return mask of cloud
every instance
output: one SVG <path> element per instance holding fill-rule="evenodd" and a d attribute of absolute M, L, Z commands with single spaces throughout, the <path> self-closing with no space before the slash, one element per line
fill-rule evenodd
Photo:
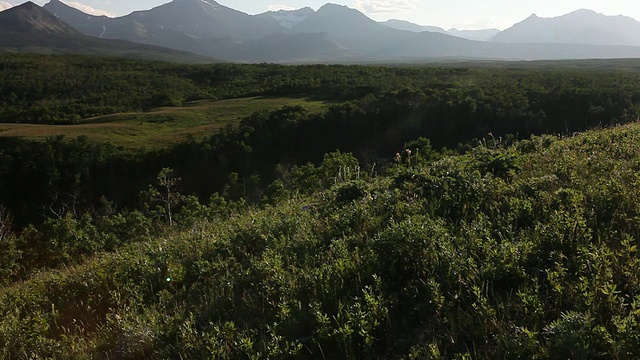
<path fill-rule="evenodd" d="M 10 8 L 14 6 L 13 5 L 7 2 L 1 1 L 0 2 L 0 11 L 2 11 Z"/>
<path fill-rule="evenodd" d="M 115 17 L 115 15 L 109 12 L 102 10 L 96 9 L 88 5 L 83 4 L 78 2 L 64 0 L 63 2 L 68 5 L 77 9 L 85 13 L 98 16 L 102 16 Z"/>
<path fill-rule="evenodd" d="M 411 12 L 416 9 L 417 0 L 355 0 L 354 5 L 358 10 L 371 14 L 394 14 Z"/>
<path fill-rule="evenodd" d="M 269 5 L 268 8 L 269 11 L 277 11 L 284 10 L 289 11 L 296 10 L 296 8 L 288 5 L 275 4 L 273 5 Z"/>

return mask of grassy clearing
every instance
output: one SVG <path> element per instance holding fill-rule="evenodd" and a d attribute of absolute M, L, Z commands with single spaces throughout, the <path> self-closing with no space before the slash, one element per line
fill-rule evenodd
<path fill-rule="evenodd" d="M 301 98 L 278 98 L 251 97 L 216 101 L 205 100 L 189 103 L 181 107 L 158 108 L 148 112 L 115 114 L 86 119 L 76 125 L 0 124 L 0 137 L 7 137 L 42 140 L 52 136 L 63 135 L 69 137 L 86 136 L 92 140 L 100 142 L 110 142 L 124 149 L 157 148 L 183 140 L 190 136 L 198 138 L 209 135 L 228 124 L 236 124 L 242 119 L 258 111 L 274 109 L 287 105 L 296 105 L 303 106 L 311 112 L 322 112 L 328 107 L 329 103 Z"/>

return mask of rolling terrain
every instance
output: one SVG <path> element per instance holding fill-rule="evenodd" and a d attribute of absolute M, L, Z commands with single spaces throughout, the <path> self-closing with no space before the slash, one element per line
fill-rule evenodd
<path fill-rule="evenodd" d="M 402 155 L 386 175 L 373 177 L 356 172 L 358 161 L 347 154 L 328 154 L 322 164 L 292 178 L 292 184 L 264 207 L 221 203 L 175 211 L 176 225 L 158 235 L 145 235 L 144 224 L 118 222 L 116 214 L 93 226 L 70 217 L 58 222 L 74 231 L 65 248 L 69 252 L 89 239 L 93 245 L 110 240 L 107 230 L 131 240 L 116 251 L 75 258 L 72 266 L 34 273 L 24 280 L 0 289 L 0 340 L 4 357 L 23 353 L 31 357 L 76 358 L 108 353 L 109 357 L 198 358 L 211 356 L 234 359 L 253 355 L 307 359 L 344 358 L 476 358 L 545 357 L 552 353 L 559 358 L 634 358 L 640 355 L 637 341 L 639 262 L 637 245 L 638 179 L 640 128 L 637 123 L 563 138 L 554 136 L 534 137 L 505 148 L 496 144 L 482 145 L 464 155 Z M 308 176 L 319 182 L 309 188 Z M 160 186 L 151 184 L 151 190 L 166 191 Z M 323 182 L 325 174 L 337 177 Z"/>
<path fill-rule="evenodd" d="M 0 358 L 57 359 L 250 359 L 640 359 L 640 251 L 640 61 L 627 59 L 550 62 L 455 62 L 426 66 L 226 64 L 192 65 L 66 55 L 5 54 L 0 56 L 0 119 L 0 142 Z"/>
<path fill-rule="evenodd" d="M 46 5 L 56 16 L 30 2 L 0 13 L 0 42 L 8 52 L 94 52 L 101 56 L 0 53 L 0 359 L 344 359 L 348 360 L 401 359 L 541 359 L 640 359 L 640 59 L 599 59 L 640 56 L 631 32 L 609 44 L 602 30 L 566 32 L 549 43 L 540 42 L 536 32 L 564 26 L 581 17 L 633 24 L 629 19 L 608 18 L 586 11 L 557 19 L 530 19 L 501 34 L 530 35 L 529 41 L 475 41 L 413 27 L 395 30 L 347 7 L 330 4 L 316 10 L 280 11 L 251 16 L 225 7 L 212 0 L 178 0 L 121 18 L 89 17 L 55 0 Z M 163 44 L 258 64 L 187 64 L 102 57 L 106 54 L 185 60 L 194 55 L 149 46 Z M 417 65 L 323 65 L 318 62 L 413 62 Z M 564 59 L 577 57 L 589 60 L 499 62 L 504 59 Z M 266 60 L 286 63 L 313 62 L 305 65 L 266 64 Z"/>
<path fill-rule="evenodd" d="M 253 97 L 214 101 L 201 100 L 178 107 L 168 107 L 137 113 L 122 113 L 82 119 L 78 124 L 67 125 L 18 124 L 0 123 L 0 138 L 11 138 L 35 140 L 42 140 L 61 135 L 71 139 L 80 136 L 96 142 L 107 142 L 125 151 L 152 150 L 169 147 L 189 138 L 199 139 L 212 134 L 226 126 L 236 126 L 240 121 L 256 112 L 271 111 L 284 106 L 302 106 L 313 113 L 325 111 L 329 105 L 322 101 L 313 101 L 301 98 L 271 98 Z"/>

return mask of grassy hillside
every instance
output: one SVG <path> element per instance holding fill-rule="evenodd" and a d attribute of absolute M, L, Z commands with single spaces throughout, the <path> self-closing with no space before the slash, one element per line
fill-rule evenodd
<path fill-rule="evenodd" d="M 173 215 L 177 226 L 151 231 L 144 213 L 166 219 L 168 208 L 148 206 L 146 212 L 123 214 L 103 212 L 95 223 L 70 214 L 49 224 L 59 236 L 48 239 L 47 259 L 59 259 L 57 270 L 31 272 L 0 290 L 0 350 L 5 358 L 138 358 L 463 359 L 634 359 L 640 357 L 640 257 L 636 243 L 640 235 L 640 125 L 636 123 L 562 138 L 551 136 L 534 137 L 503 148 L 500 140 L 489 138 L 462 156 L 433 153 L 423 140 L 391 157 L 393 164 L 385 174 L 359 167 L 356 158 L 344 153 L 327 154 L 321 165 L 297 167 L 271 187 L 270 195 L 258 206 L 227 203 L 216 197 L 206 206 L 189 197 Z M 4 237 L 5 264 L 19 263 L 33 254 L 19 245 L 23 237 Z M 166 171 L 152 190 L 165 196 L 176 178 Z M 117 251 L 95 253 L 89 249 L 107 249 L 118 242 Z"/>
<path fill-rule="evenodd" d="M 0 57 L 0 118 L 12 122 L 69 123 L 65 127 L 6 124 L 0 142 L 0 331 L 0 358 L 138 358 L 465 359 L 635 359 L 640 357 L 639 262 L 636 240 L 639 236 L 640 76 L 635 62 L 613 62 L 606 72 L 601 62 L 464 67 L 407 67 L 230 65 L 194 66 L 81 57 L 14 56 Z"/>
<path fill-rule="evenodd" d="M 78 136 L 85 136 L 90 140 L 98 142 L 109 142 L 115 146 L 130 150 L 160 148 L 183 141 L 190 136 L 197 138 L 208 136 L 227 125 L 235 125 L 255 112 L 270 111 L 286 106 L 302 106 L 312 113 L 322 112 L 329 107 L 329 103 L 301 98 L 284 98 L 251 97 L 216 101 L 203 100 L 189 103 L 179 107 L 166 107 L 145 112 L 113 114 L 84 119 L 75 125 L 13 124 L 0 124 L 0 137 L 43 140 L 60 134 L 72 139 Z"/>

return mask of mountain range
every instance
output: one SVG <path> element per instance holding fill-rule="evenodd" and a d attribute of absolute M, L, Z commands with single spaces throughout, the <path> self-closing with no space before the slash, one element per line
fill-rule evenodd
<path fill-rule="evenodd" d="M 101 39 L 85 35 L 41 7 L 31 2 L 27 2 L 21 5 L 0 12 L 0 52 L 30 52 L 50 54 L 55 53 L 66 53 L 87 54 L 170 61 L 192 63 L 205 63 L 214 61 L 214 59 L 178 50 L 149 45 L 144 45 L 122 40 L 114 40 Z"/>
<path fill-rule="evenodd" d="M 541 18 L 534 14 L 518 24 L 497 34 L 492 40 L 497 42 L 518 43 L 555 43 L 576 44 L 609 45 L 640 46 L 640 22 L 626 16 L 605 16 L 590 10 L 583 9 L 559 17 L 551 18 Z"/>
<path fill-rule="evenodd" d="M 450 35 L 470 40 L 485 41 L 489 41 L 501 31 L 497 29 L 465 30 L 460 30 L 453 28 L 446 30 L 440 27 L 419 25 L 403 20 L 392 19 L 381 23 L 395 29 L 416 32 L 422 32 L 427 31 L 441 33 Z"/>
<path fill-rule="evenodd" d="M 251 15 L 224 6 L 213 0 L 175 0 L 149 10 L 137 11 L 125 16 L 114 18 L 86 14 L 58 0 L 52 0 L 43 7 L 58 19 L 46 22 L 56 29 L 57 36 L 70 31 L 75 32 L 64 36 L 77 38 L 81 35 L 95 40 L 116 40 L 152 46 L 157 52 L 160 47 L 197 54 L 202 57 L 223 59 L 238 62 L 280 62 L 284 63 L 339 62 L 403 62 L 430 59 L 465 59 L 520 60 L 640 57 L 640 22 L 624 16 L 607 16 L 587 10 L 581 10 L 556 18 L 541 18 L 534 15 L 508 29 L 462 30 L 423 26 L 399 20 L 392 20 L 382 23 L 374 21 L 356 9 L 334 4 L 327 4 L 316 10 L 305 8 L 290 11 L 284 10 Z M 26 34 L 31 33 L 8 20 L 0 31 Z M 16 7 L 0 13 L 15 16 Z M 37 12 L 33 4 L 28 7 L 28 11 Z"/>

